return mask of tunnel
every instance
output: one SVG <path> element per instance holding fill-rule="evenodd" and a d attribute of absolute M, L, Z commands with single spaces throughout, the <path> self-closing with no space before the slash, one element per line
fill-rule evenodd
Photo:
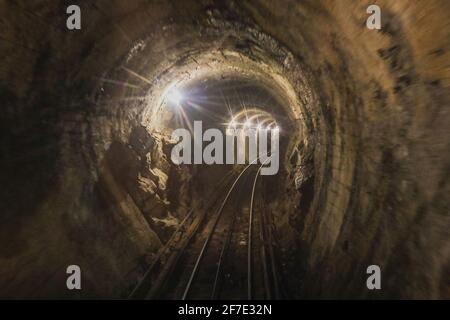
<path fill-rule="evenodd" d="M 449 125 L 450 121 L 450 2 L 443 0 L 415 1 L 287 0 L 279 1 L 157 0 L 34 1 L 0 0 L 0 48 L 1 148 L 0 299 L 450 299 Z M 180 140 L 173 135 L 177 129 L 192 133 L 201 122 L 203 133 L 212 128 L 224 134 L 237 126 L 279 138 L 279 146 L 266 154 L 279 156 L 275 174 L 260 174 L 266 166 L 259 158 L 228 162 L 215 148 L 215 163 L 196 162 L 196 147 L 206 151 L 207 141 L 192 144 L 192 163 L 174 163 L 172 154 Z M 367 28 L 368 7 L 374 3 L 381 9 L 381 28 Z M 68 30 L 69 4 L 80 7 L 80 29 Z M 369 284 L 373 268 L 380 272 L 381 285 L 374 289 Z M 71 270 L 80 271 L 79 288 L 70 287 Z"/>

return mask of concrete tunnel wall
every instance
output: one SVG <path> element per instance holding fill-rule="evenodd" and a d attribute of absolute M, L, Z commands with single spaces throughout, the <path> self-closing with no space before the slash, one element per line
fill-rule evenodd
<path fill-rule="evenodd" d="M 290 291 L 295 298 L 449 298 L 450 253 L 448 196 L 449 152 L 449 89 L 450 4 L 446 1 L 376 1 L 384 13 L 380 32 L 365 28 L 367 1 L 284 1 L 282 5 L 272 1 L 96 1 L 89 4 L 81 2 L 83 27 L 78 33 L 65 30 L 65 9 L 68 2 L 40 1 L 0 1 L 0 39 L 1 43 L 0 94 L 5 112 L 1 118 L 2 220 L 0 227 L 0 297 L 82 297 L 126 297 L 179 220 L 202 198 L 190 184 L 193 171 L 173 166 L 168 160 L 166 134 L 152 127 L 150 115 L 166 83 L 193 66 L 191 57 L 199 57 L 200 70 L 204 63 L 215 63 L 257 78 L 276 74 L 280 85 L 277 90 L 292 100 L 292 119 L 300 118 L 299 133 L 293 136 L 285 163 L 286 175 L 280 192 L 270 205 L 277 218 L 285 271 L 291 275 Z M 65 267 L 71 264 L 82 265 L 84 290 L 75 293 L 65 290 Z M 365 288 L 366 268 L 375 263 L 383 269 L 383 291 L 369 292 Z M 121 66 L 144 73 L 152 83 L 142 83 Z M 128 82 L 127 87 L 105 83 L 104 78 Z M 230 53 L 230 62 L 214 53 L 221 51 Z M 255 64 L 242 63 L 236 53 Z M 297 187 L 294 181 L 300 174 L 303 178 Z M 295 92 L 281 92 L 288 86 Z M 143 97 L 127 101 L 130 95 Z M 251 75 L 260 66 L 262 72 Z"/>

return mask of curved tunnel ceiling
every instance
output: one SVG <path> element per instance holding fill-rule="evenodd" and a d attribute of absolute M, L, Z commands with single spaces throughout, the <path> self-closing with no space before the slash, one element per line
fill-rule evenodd
<path fill-rule="evenodd" d="M 255 274 L 253 298 L 415 298 L 450 298 L 450 222 L 448 212 L 449 115 L 450 7 L 448 1 L 377 1 L 383 14 L 381 30 L 369 30 L 366 25 L 368 1 L 265 1 L 103 1 L 79 2 L 82 12 L 82 30 L 66 31 L 65 4 L 52 1 L 26 2 L 1 0 L 0 5 L 9 15 L 0 17 L 1 64 L 0 93 L 5 112 L 1 119 L 2 174 L 0 242 L 4 248 L 0 254 L 0 298 L 125 298 L 130 297 L 181 298 L 192 264 L 176 265 L 174 280 L 161 280 L 172 255 L 192 236 L 189 230 L 209 230 L 223 198 L 233 187 L 217 228 L 219 235 L 239 227 L 231 238 L 233 258 L 222 268 L 248 275 L 244 246 L 249 246 L 249 217 L 254 218 L 255 231 L 271 239 L 266 258 L 271 261 L 270 295 L 257 285 L 263 271 Z M 171 133 L 179 127 L 188 127 L 196 120 L 202 120 L 207 127 L 224 129 L 247 125 L 280 130 L 280 169 L 275 176 L 258 177 L 258 167 L 217 165 L 205 166 L 176 165 L 169 159 L 174 146 Z M 83 291 L 67 291 L 65 267 L 76 263 L 83 268 Z M 210 280 L 203 268 L 194 274 L 188 297 L 200 298 Z M 383 290 L 366 290 L 367 268 L 372 265 L 382 268 Z M 246 298 L 245 283 L 243 293 L 223 279 L 222 291 L 212 294 L 217 298 Z M 220 253 L 226 240 L 212 237 L 210 247 Z M 202 248 L 193 239 L 187 253 Z M 259 264 L 259 254 L 253 254 L 253 266 Z M 243 181 L 232 184 L 242 172 Z M 216 265 L 213 259 L 204 269 Z M 203 261 L 211 261 L 207 253 Z"/>

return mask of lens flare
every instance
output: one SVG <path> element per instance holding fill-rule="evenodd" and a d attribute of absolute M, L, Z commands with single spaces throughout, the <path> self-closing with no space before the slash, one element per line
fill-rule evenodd
<path fill-rule="evenodd" d="M 182 93 L 177 89 L 175 88 L 173 88 L 167 93 L 166 98 L 170 103 L 177 105 L 178 105 L 182 102 L 183 98 L 184 98 Z"/>

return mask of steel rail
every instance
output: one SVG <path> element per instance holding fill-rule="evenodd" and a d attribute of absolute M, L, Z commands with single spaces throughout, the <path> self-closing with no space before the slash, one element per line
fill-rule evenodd
<path fill-rule="evenodd" d="M 219 220 L 223 211 L 223 209 L 228 200 L 230 195 L 234 189 L 237 183 L 245 172 L 250 168 L 250 166 L 254 164 L 258 159 L 255 159 L 254 161 L 245 167 L 236 179 L 230 188 L 226 196 L 216 214 L 216 217 L 211 228 L 211 230 L 208 235 L 197 258 L 196 262 L 192 271 L 189 279 L 184 291 L 183 295 L 181 299 L 185 301 L 192 285 L 194 279 L 197 273 L 199 267 L 209 243 L 213 235 Z"/>
<path fill-rule="evenodd" d="M 264 163 L 262 163 L 255 176 L 253 184 L 251 198 L 250 203 L 249 218 L 248 237 L 247 246 L 248 244 L 247 259 L 247 296 L 248 300 L 252 300 L 252 236 L 253 214 L 253 207 L 256 185 L 260 172 L 263 167 L 269 160 L 268 158 Z"/>
<path fill-rule="evenodd" d="M 197 208 L 192 208 L 180 223 L 170 237 L 163 247 L 159 250 L 156 256 L 153 261 L 147 269 L 142 278 L 134 288 L 130 294 L 129 293 L 128 299 L 132 299 L 135 298 L 146 284 L 146 283 L 151 276 L 153 270 L 169 247 L 171 246 L 179 232 L 184 226 L 186 222 L 190 219 Z M 227 179 L 231 177 L 232 172 L 229 176 L 225 174 L 221 181 L 217 185 L 220 187 Z M 214 191 L 209 192 L 211 196 L 217 189 L 215 187 Z"/>

